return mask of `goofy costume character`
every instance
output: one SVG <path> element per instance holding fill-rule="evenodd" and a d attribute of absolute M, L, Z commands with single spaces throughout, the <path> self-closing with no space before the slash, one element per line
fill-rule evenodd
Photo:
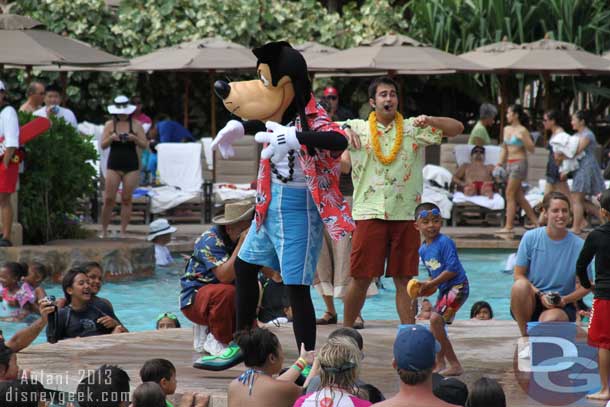
<path fill-rule="evenodd" d="M 225 159 L 235 154 L 231 144 L 248 134 L 255 134 L 255 141 L 266 144 L 261 154 L 258 179 L 255 217 L 235 261 L 236 283 L 237 330 L 252 329 L 256 320 L 256 309 L 259 293 L 257 280 L 258 272 L 262 266 L 281 271 L 283 282 L 286 286 L 293 315 L 293 328 L 297 346 L 310 350 L 315 349 L 316 333 L 315 313 L 310 294 L 323 238 L 323 227 L 326 227 L 331 237 L 337 240 L 346 236 L 356 227 L 350 215 L 350 209 L 339 190 L 340 154 L 348 146 L 345 134 L 327 115 L 324 109 L 315 103 L 304 57 L 286 42 L 273 42 L 252 50 L 258 59 L 256 80 L 228 83 L 221 81 L 215 82 L 215 91 L 230 112 L 242 118 L 243 122 L 232 120 L 218 133 L 212 145 Z M 219 357 L 203 357 L 194 364 L 197 369 L 222 370 L 241 362 L 242 358 L 238 346 L 232 345 Z"/>

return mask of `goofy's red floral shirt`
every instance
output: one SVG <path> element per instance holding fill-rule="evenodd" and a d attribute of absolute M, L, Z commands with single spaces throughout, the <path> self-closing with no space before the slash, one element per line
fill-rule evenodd
<path fill-rule="evenodd" d="M 340 160 L 340 154 L 329 150 L 315 148 L 315 155 L 310 155 L 306 146 L 302 145 L 298 157 L 306 179 L 308 188 L 316 205 L 322 220 L 325 225 L 330 236 L 335 240 L 341 239 L 354 230 L 355 226 L 349 206 L 339 190 Z M 257 184 L 256 210 L 255 217 L 258 230 L 264 222 L 271 199 L 271 169 L 269 160 L 261 159 Z M 319 132 L 330 131 L 335 131 L 345 136 L 345 134 L 336 123 L 332 122 L 322 107 L 316 103 L 313 94 L 305 108 L 305 112 L 310 130 Z M 303 130 L 298 116 L 295 125 L 297 131 Z"/>

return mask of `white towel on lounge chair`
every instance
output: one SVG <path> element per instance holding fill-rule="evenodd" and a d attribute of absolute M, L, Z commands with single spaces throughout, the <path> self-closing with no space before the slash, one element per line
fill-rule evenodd
<path fill-rule="evenodd" d="M 158 144 L 156 148 L 158 153 L 158 169 L 161 182 L 166 185 L 177 187 L 186 192 L 200 192 L 202 185 L 202 171 L 201 158 L 202 144 L 198 142 L 194 143 L 164 143 Z"/>
<path fill-rule="evenodd" d="M 236 200 L 253 199 L 256 197 L 256 188 L 252 188 L 252 185 L 247 183 L 238 184 L 222 183 L 215 183 L 213 186 L 213 193 L 215 201 L 219 202 L 236 201 Z"/>
<path fill-rule="evenodd" d="M 424 185 L 423 193 L 421 198 L 421 202 L 429 202 L 433 203 L 437 205 L 441 211 L 441 216 L 446 219 L 451 218 L 451 213 L 453 204 L 449 198 L 449 193 L 447 190 L 429 185 L 425 184 Z"/>
<path fill-rule="evenodd" d="M 158 168 L 160 179 L 164 186 L 153 188 L 150 193 L 151 199 L 151 212 L 156 214 L 175 207 L 196 197 L 201 197 L 202 189 L 202 177 L 201 154 L 202 144 L 198 142 L 196 143 L 162 143 L 156 146 L 158 157 Z"/>
<path fill-rule="evenodd" d="M 505 202 L 501 195 L 495 192 L 492 199 L 482 195 L 468 196 L 465 195 L 461 192 L 455 192 L 453 196 L 453 203 L 455 204 L 468 202 L 479 206 L 487 208 L 491 210 L 500 210 L 504 209 Z"/>
<path fill-rule="evenodd" d="M 423 171 L 423 179 L 428 182 L 433 181 L 437 184 L 442 187 L 449 186 L 452 181 L 452 176 L 451 172 L 444 168 L 436 165 L 429 164 L 424 166 Z"/>
<path fill-rule="evenodd" d="M 184 191 L 172 186 L 159 186 L 151 189 L 149 193 L 151 200 L 151 212 L 154 214 L 160 213 L 178 206 L 183 203 L 202 195 L 200 191 Z"/>

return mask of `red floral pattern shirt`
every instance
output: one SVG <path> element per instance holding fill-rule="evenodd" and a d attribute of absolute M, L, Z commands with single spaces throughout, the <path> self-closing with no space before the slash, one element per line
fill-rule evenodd
<path fill-rule="evenodd" d="M 309 190 L 330 236 L 335 240 L 339 240 L 354 230 L 355 224 L 351 216 L 350 208 L 339 190 L 340 160 L 340 154 L 329 150 L 315 148 L 315 155 L 309 155 L 306 146 L 302 145 L 298 155 L 307 183 Z M 264 222 L 271 199 L 271 169 L 269 160 L 260 160 L 257 183 L 257 191 L 255 219 L 258 231 Z M 315 102 L 313 94 L 305 108 L 308 123 L 310 130 L 319 132 L 330 131 L 335 131 L 345 136 L 344 132 L 337 124 L 332 122 L 323 108 Z M 295 125 L 297 131 L 303 130 L 298 116 Z"/>

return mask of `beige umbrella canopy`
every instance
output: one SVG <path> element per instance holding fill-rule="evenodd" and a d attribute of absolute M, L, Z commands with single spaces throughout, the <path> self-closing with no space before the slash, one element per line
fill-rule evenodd
<path fill-rule="evenodd" d="M 257 59 L 249 49 L 241 45 L 215 37 L 211 37 L 183 43 L 170 47 L 160 49 L 149 54 L 132 59 L 129 66 L 124 69 L 128 71 L 175 71 L 186 72 L 205 71 L 210 74 L 211 134 L 216 135 L 216 102 L 213 90 L 214 78 L 214 73 L 221 71 L 234 71 L 255 70 Z M 185 78 L 184 111 L 184 125 L 188 128 L 189 95 L 190 79 L 187 73 Z"/>
<path fill-rule="evenodd" d="M 135 71 L 217 71 L 240 70 L 248 69 L 254 70 L 256 66 L 256 59 L 250 50 L 244 46 L 215 37 L 211 37 L 192 41 L 157 50 L 149 54 L 132 59 L 130 65 L 126 70 Z"/>
<path fill-rule="evenodd" d="M 503 42 L 479 48 L 474 51 L 459 55 L 465 60 L 491 68 L 496 72 L 526 72 L 568 74 L 610 74 L 610 63 L 601 56 L 585 51 L 573 44 L 549 39 L 543 39 L 533 42 L 520 45 Z M 504 49 L 499 49 L 500 45 L 504 45 Z"/>
<path fill-rule="evenodd" d="M 330 55 L 339 51 L 338 49 L 320 44 L 316 42 L 310 42 L 312 41 L 299 44 L 293 47 L 302 54 L 306 61 L 309 67 L 310 62 L 317 58 L 324 57 Z"/>
<path fill-rule="evenodd" d="M 484 72 L 490 69 L 459 58 L 453 55 L 423 44 L 407 36 L 390 34 L 345 50 L 313 60 L 308 66 L 311 71 L 325 72 L 340 71 L 354 72 L 365 71 L 391 72 L 401 74 L 433 74 L 454 73 L 458 71 L 473 72 Z"/>
<path fill-rule="evenodd" d="M 56 34 L 42 29 L 42 25 L 37 21 L 24 16 L 5 14 L 0 16 L 0 64 L 27 66 L 49 65 L 53 64 L 60 65 L 68 64 L 79 66 L 86 66 L 125 63 L 125 60 L 95 48 L 83 42 Z"/>

